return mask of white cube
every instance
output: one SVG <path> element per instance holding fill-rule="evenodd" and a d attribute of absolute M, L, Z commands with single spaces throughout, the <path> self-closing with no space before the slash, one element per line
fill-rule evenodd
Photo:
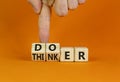
<path fill-rule="evenodd" d="M 88 48 L 84 47 L 75 47 L 75 61 L 79 61 L 80 62 L 84 61 L 88 61 Z"/>
<path fill-rule="evenodd" d="M 31 49 L 32 53 L 31 51 L 32 55 L 31 53 L 32 57 L 32 60 L 35 61 L 45 61 L 45 43 L 33 43 L 32 46 L 32 51 Z"/>
<path fill-rule="evenodd" d="M 58 43 L 46 43 L 46 60 L 49 61 L 59 61 L 60 59 L 60 44 Z"/>
<path fill-rule="evenodd" d="M 61 53 L 60 60 L 61 62 L 65 61 L 66 62 L 73 62 L 74 60 L 74 48 L 72 47 L 62 47 L 61 49 Z"/>

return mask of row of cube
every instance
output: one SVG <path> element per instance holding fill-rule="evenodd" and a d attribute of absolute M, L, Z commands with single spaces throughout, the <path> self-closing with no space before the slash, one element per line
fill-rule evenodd
<path fill-rule="evenodd" d="M 61 47 L 60 49 L 60 44 L 58 43 L 33 43 L 32 46 L 32 54 L 31 54 L 33 62 L 34 61 L 62 61 L 60 62 L 64 61 L 66 62 L 81 61 L 88 61 L 88 48 L 84 47 Z"/>

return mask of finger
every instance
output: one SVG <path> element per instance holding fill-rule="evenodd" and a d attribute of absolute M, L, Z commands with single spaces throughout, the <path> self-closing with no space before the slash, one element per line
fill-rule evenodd
<path fill-rule="evenodd" d="M 76 9 L 78 6 L 78 0 L 68 0 L 68 8 L 71 9 Z"/>
<path fill-rule="evenodd" d="M 49 6 L 52 6 L 55 0 L 42 0 L 43 3 Z"/>
<path fill-rule="evenodd" d="M 48 42 L 49 34 L 50 20 L 50 7 L 46 6 L 48 5 L 43 4 L 42 8 L 41 13 L 39 16 L 39 33 L 41 41 L 42 42 L 47 43 Z"/>
<path fill-rule="evenodd" d="M 78 0 L 79 4 L 84 4 L 86 1 L 87 0 Z"/>
<path fill-rule="evenodd" d="M 68 11 L 68 9 L 67 0 L 55 0 L 54 5 L 54 9 L 57 15 L 62 16 L 63 16 L 67 15 Z"/>
<path fill-rule="evenodd" d="M 42 5 L 41 0 L 28 0 L 28 1 L 32 6 L 34 10 L 36 13 L 40 13 L 41 7 Z"/>
<path fill-rule="evenodd" d="M 49 0 L 48 5 L 51 6 L 52 6 L 55 0 Z"/>

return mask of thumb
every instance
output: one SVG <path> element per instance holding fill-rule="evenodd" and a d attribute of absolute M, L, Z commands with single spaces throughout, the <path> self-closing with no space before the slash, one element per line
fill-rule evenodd
<path fill-rule="evenodd" d="M 41 0 L 28 0 L 28 1 L 32 6 L 34 10 L 37 14 L 40 13 L 41 7 L 42 7 L 42 3 Z"/>

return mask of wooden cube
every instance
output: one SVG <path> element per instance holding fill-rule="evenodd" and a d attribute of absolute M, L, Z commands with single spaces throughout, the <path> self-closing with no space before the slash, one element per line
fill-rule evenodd
<path fill-rule="evenodd" d="M 60 44 L 58 43 L 46 43 L 46 60 L 49 61 L 59 61 L 60 59 Z"/>
<path fill-rule="evenodd" d="M 32 55 L 31 53 L 32 57 L 32 60 L 35 61 L 45 61 L 45 43 L 33 43 L 32 46 Z"/>
<path fill-rule="evenodd" d="M 72 47 L 62 47 L 61 50 L 61 54 L 60 61 L 63 62 L 63 61 L 66 62 L 73 62 L 74 60 L 74 48 Z"/>
<path fill-rule="evenodd" d="M 81 62 L 84 61 L 88 61 L 88 48 L 84 47 L 75 47 L 75 61 Z"/>

